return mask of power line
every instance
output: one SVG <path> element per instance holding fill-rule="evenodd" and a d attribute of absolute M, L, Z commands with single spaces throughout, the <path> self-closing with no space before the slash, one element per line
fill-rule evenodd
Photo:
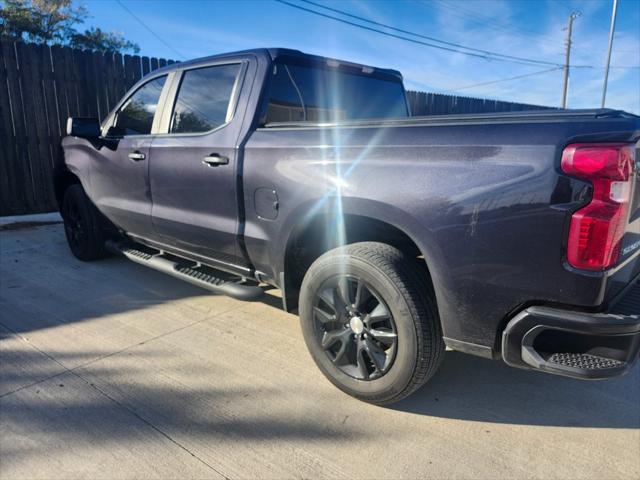
<path fill-rule="evenodd" d="M 337 17 L 313 10 L 304 7 L 284 0 L 274 0 L 277 2 L 310 13 L 359 28 L 402 40 L 442 50 L 466 55 L 487 60 L 494 60 L 521 64 L 526 65 L 544 65 L 561 66 L 557 63 L 529 59 L 515 60 L 516 57 L 509 58 L 501 54 L 480 54 L 442 46 L 433 44 L 384 31 L 356 23 Z M 468 49 L 470 47 L 461 47 Z"/>
<path fill-rule="evenodd" d="M 557 42 L 548 38 L 543 38 L 539 33 L 532 30 L 518 29 L 505 26 L 498 22 L 486 18 L 482 19 L 478 18 L 477 13 L 473 12 L 470 10 L 466 10 L 459 6 L 460 2 L 454 7 L 441 0 L 436 0 L 440 7 L 446 9 L 447 13 L 467 21 L 495 30 L 509 33 L 517 35 L 523 38 L 527 38 L 539 43 L 544 43 L 556 46 Z M 422 1 L 426 6 L 429 2 Z"/>
<path fill-rule="evenodd" d="M 136 20 L 149 32 L 162 43 L 171 50 L 184 60 L 187 58 L 159 35 L 157 34 L 146 24 L 136 15 L 120 0 L 116 0 L 119 5 L 126 11 Z"/>
<path fill-rule="evenodd" d="M 459 1 L 454 7 L 450 4 L 446 3 L 446 0 L 431 0 L 436 2 L 451 15 L 469 22 L 499 31 L 510 33 L 537 42 L 552 45 L 557 45 L 557 41 L 548 38 L 543 38 L 541 34 L 532 30 L 521 28 L 512 28 L 505 26 L 494 20 L 485 18 L 483 19 L 478 18 L 477 14 L 471 10 L 462 8 Z M 618 50 L 617 48 L 616 53 L 629 54 L 638 54 L 638 51 L 630 50 Z M 627 68 L 640 68 L 640 66 L 611 66 L 610 68 L 624 69 Z M 586 47 L 572 45 L 572 49 L 580 52 L 584 52 Z M 603 67 L 578 66 L 578 68 L 605 68 Z M 425 0 L 421 0 L 422 4 L 429 5 L 431 2 Z M 529 34 L 523 32 L 530 32 Z M 573 66 L 571 68 L 577 67 Z"/>
<path fill-rule="evenodd" d="M 359 28 L 402 40 L 421 45 L 483 59 L 488 61 L 495 60 L 532 66 L 533 65 L 544 65 L 558 67 L 563 67 L 560 63 L 532 59 L 521 57 L 517 57 L 479 49 L 437 39 L 382 23 L 378 22 L 330 7 L 319 4 L 309 0 L 300 0 L 300 1 L 346 16 L 399 32 L 430 40 L 436 42 L 469 50 L 483 53 L 483 54 L 467 52 L 456 48 L 450 48 L 387 32 L 327 14 L 298 5 L 285 0 L 273 0 L 279 3 L 313 14 Z M 594 67 L 590 65 L 573 65 L 571 68 L 592 69 L 601 67 Z M 610 68 L 640 68 L 640 66 L 613 66 Z"/>
<path fill-rule="evenodd" d="M 472 9 L 465 8 L 460 5 L 460 1 L 454 8 L 446 4 L 446 0 L 434 0 L 443 6 L 445 6 L 451 11 L 456 11 L 469 17 L 478 19 L 478 22 L 492 24 L 498 28 L 511 31 L 515 33 L 519 33 L 538 36 L 540 33 L 534 30 L 521 27 L 517 28 L 504 26 L 500 21 L 496 21 L 495 18 L 483 18 L 481 21 L 478 17 L 478 13 Z M 555 44 L 555 41 L 549 39 L 547 40 L 543 39 L 544 41 Z M 428 3 L 423 0 L 422 3 Z"/>
<path fill-rule="evenodd" d="M 305 3 L 351 18 L 401 33 L 410 35 L 446 45 L 485 54 L 481 55 L 429 43 L 387 32 L 353 22 L 294 4 L 284 0 L 274 0 L 290 7 L 359 28 L 413 43 L 484 59 L 506 61 L 528 65 L 537 64 L 554 66 L 552 68 L 511 77 L 477 83 L 456 88 L 450 91 L 456 91 L 521 79 L 561 70 L 565 67 L 560 64 L 520 57 L 516 57 L 470 47 L 437 39 L 372 20 L 337 9 L 319 4 L 310 0 L 299 0 Z M 571 68 L 595 68 L 589 65 L 578 65 Z M 640 66 L 620 66 L 614 68 L 640 68 Z"/>
<path fill-rule="evenodd" d="M 451 89 L 448 91 L 457 91 L 461 90 L 470 89 L 476 87 L 488 85 L 510 81 L 528 77 L 535 76 L 551 72 L 562 70 L 565 67 L 554 67 L 554 68 L 533 72 L 526 74 L 500 79 L 468 85 Z M 619 68 L 640 68 L 640 66 L 629 66 L 627 67 L 616 67 Z"/>
<path fill-rule="evenodd" d="M 309 0 L 299 0 L 305 3 L 352 18 L 402 33 L 425 39 L 442 44 L 477 52 L 492 56 L 502 57 L 503 58 L 530 62 L 540 64 L 556 65 L 555 63 L 536 60 L 508 55 L 481 49 L 470 47 L 456 43 L 442 40 L 436 38 L 413 32 L 375 21 L 337 9 L 325 6 Z"/>
<path fill-rule="evenodd" d="M 542 70 L 512 77 L 495 80 L 468 85 L 452 89 L 451 91 L 456 91 L 474 88 L 476 87 L 505 82 L 519 79 L 543 74 L 555 71 L 561 70 L 565 67 L 554 67 L 554 68 Z"/>

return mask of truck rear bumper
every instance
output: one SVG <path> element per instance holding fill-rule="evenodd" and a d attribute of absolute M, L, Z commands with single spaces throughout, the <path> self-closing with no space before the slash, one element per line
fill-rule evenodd
<path fill-rule="evenodd" d="M 505 362 L 511 366 L 537 370 L 553 374 L 583 379 L 604 379 L 624 374 L 632 368 L 638 358 L 640 347 L 640 312 L 630 311 L 626 308 L 615 310 L 621 313 L 586 313 L 546 307 L 530 307 L 516 315 L 508 324 L 502 335 L 502 355 Z M 640 283 L 628 294 L 632 296 L 640 295 Z M 630 305 L 634 306 L 635 300 L 631 297 Z"/>

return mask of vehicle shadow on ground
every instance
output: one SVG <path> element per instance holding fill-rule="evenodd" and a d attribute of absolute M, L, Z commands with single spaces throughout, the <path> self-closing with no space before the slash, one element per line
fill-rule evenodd
<path fill-rule="evenodd" d="M 187 317 L 190 310 L 195 318 L 212 316 L 244 303 L 224 297 L 119 257 L 111 256 L 92 262 L 82 262 L 73 257 L 68 248 L 61 225 L 2 231 L 2 254 L 0 258 L 0 321 L 10 332 L 25 333 L 66 324 L 94 320 L 102 317 L 137 311 L 142 315 L 146 311 L 160 305 L 179 302 Z M 275 308 L 282 308 L 282 302 L 272 287 L 264 286 L 265 294 L 261 302 Z M 3 337 L 8 334 L 0 332 Z"/>
<path fill-rule="evenodd" d="M 197 358 L 157 345 L 71 370 L 63 370 L 41 378 L 43 370 L 50 367 L 49 359 L 34 350 L 3 348 L 2 361 L 13 373 L 1 373 L 2 384 L 23 385 L 0 395 L 1 421 L 8 438 L 26 438 L 30 441 L 0 442 L 6 462 L 4 470 L 27 464 L 33 456 L 68 454 L 68 449 L 88 445 L 98 445 L 108 451 L 118 444 L 139 445 L 138 452 L 148 453 L 150 448 L 158 448 L 162 436 L 168 436 L 205 457 L 217 457 L 218 445 L 223 444 L 251 456 L 256 450 L 269 449 L 273 442 L 326 442 L 347 441 L 361 434 L 358 428 L 339 424 L 327 425 L 319 407 L 312 406 L 308 412 L 279 408 L 277 399 L 285 394 L 281 385 L 268 386 L 252 384 L 250 380 L 225 378 L 221 365 L 213 361 L 200 363 Z M 99 354 L 93 350 L 70 354 L 56 354 L 56 358 L 63 363 L 74 363 Z M 31 373 L 9 367 L 19 365 L 29 365 Z M 267 401 L 273 407 L 267 410 L 254 407 Z M 287 464 L 285 458 L 278 463 Z"/>
<path fill-rule="evenodd" d="M 397 410 L 428 416 L 495 423 L 548 426 L 638 429 L 640 424 L 640 368 L 636 368 L 626 376 L 605 381 L 582 381 L 512 368 L 500 361 L 487 360 L 457 352 L 447 352 L 441 368 L 431 380 L 416 393 L 390 408 Z"/>

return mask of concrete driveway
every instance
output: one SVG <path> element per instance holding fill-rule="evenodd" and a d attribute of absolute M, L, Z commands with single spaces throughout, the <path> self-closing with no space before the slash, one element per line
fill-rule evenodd
<path fill-rule="evenodd" d="M 244 303 L 212 294 L 116 257 L 85 265 L 73 258 L 67 248 L 60 224 L 0 232 L 0 478 L 395 478 L 592 478 L 597 479 L 640 478 L 640 367 L 626 377 L 604 382 L 580 382 L 511 369 L 503 364 L 448 351 L 442 369 L 426 387 L 392 408 L 380 408 L 356 401 L 337 390 L 319 373 L 305 349 L 296 317 L 279 310 L 279 299 L 273 296 L 260 303 Z"/>

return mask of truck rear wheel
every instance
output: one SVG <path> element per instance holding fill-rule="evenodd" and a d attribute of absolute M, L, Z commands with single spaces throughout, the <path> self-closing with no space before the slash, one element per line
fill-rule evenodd
<path fill-rule="evenodd" d="M 424 273 L 414 259 L 408 259 L 396 248 L 378 242 L 362 242 L 334 249 L 321 256 L 311 265 L 303 280 L 300 296 L 300 316 L 303 336 L 313 359 L 326 377 L 341 390 L 361 400 L 377 404 L 390 404 L 405 398 L 424 384 L 434 374 L 441 362 L 444 346 L 434 296 L 424 278 Z"/>
<path fill-rule="evenodd" d="M 99 212 L 86 195 L 81 185 L 73 183 L 65 192 L 61 210 L 67 241 L 71 251 L 76 258 L 83 261 L 95 260 L 106 256 L 105 243 L 105 235 Z"/>

